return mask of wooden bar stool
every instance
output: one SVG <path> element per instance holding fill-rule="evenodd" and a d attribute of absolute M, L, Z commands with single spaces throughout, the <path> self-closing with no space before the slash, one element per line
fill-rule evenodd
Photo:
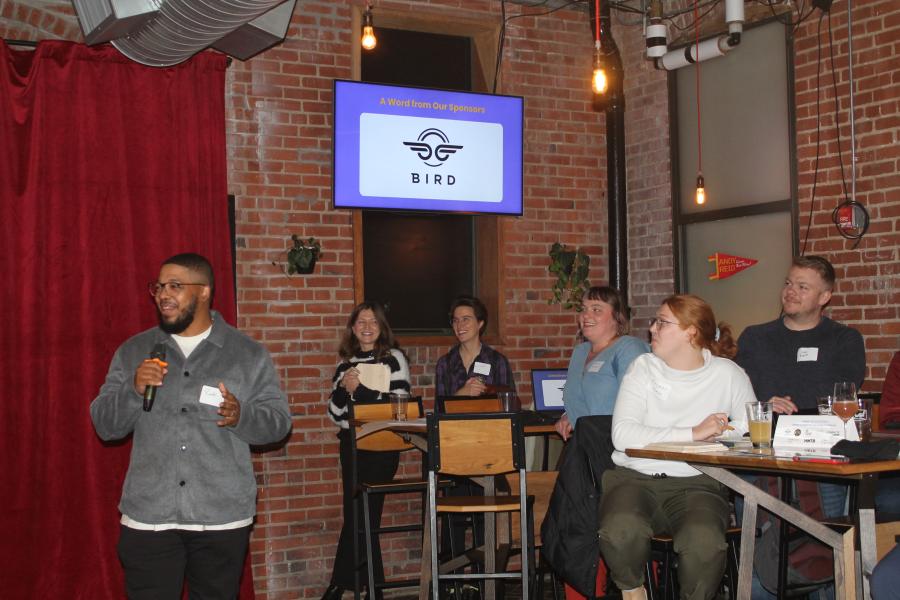
<path fill-rule="evenodd" d="M 427 415 L 429 469 L 428 502 L 431 549 L 432 598 L 438 600 L 442 581 L 491 580 L 503 580 L 520 579 L 522 587 L 522 600 L 529 598 L 532 563 L 529 550 L 522 551 L 520 572 L 500 570 L 504 564 L 495 565 L 496 551 L 494 528 L 486 526 L 484 553 L 485 568 L 483 573 L 442 573 L 438 563 L 437 514 L 461 514 L 517 512 L 527 517 L 520 520 L 519 538 L 527 541 L 533 528 L 530 522 L 529 499 L 527 492 L 523 428 L 518 415 L 509 413 L 479 413 L 437 414 Z M 457 496 L 437 498 L 437 482 L 440 474 L 467 477 L 490 478 L 518 471 L 519 477 L 518 495 Z"/>
<path fill-rule="evenodd" d="M 379 582 L 375 582 L 374 553 L 380 551 L 380 534 L 423 531 L 424 515 L 424 494 L 427 490 L 427 481 L 422 473 L 418 478 L 400 478 L 383 482 L 360 482 L 356 462 L 357 452 L 405 452 L 416 448 L 408 439 L 392 431 L 380 431 L 357 439 L 357 430 L 368 422 L 392 419 L 390 402 L 377 403 L 351 404 L 351 435 L 354 461 L 353 480 L 356 501 L 362 505 L 363 524 L 359 523 L 358 510 L 354 510 L 353 522 L 354 538 L 354 597 L 359 599 L 363 585 L 363 568 L 368 586 L 370 600 L 375 600 L 381 589 L 418 585 L 418 579 L 407 579 Z M 417 524 L 372 527 L 370 513 L 370 500 L 373 495 L 385 496 L 418 492 L 422 497 L 422 517 Z M 420 418 L 423 414 L 421 397 L 411 397 L 408 402 L 407 413 L 409 419 Z M 365 558 L 360 547 L 360 532 L 364 541 Z"/>

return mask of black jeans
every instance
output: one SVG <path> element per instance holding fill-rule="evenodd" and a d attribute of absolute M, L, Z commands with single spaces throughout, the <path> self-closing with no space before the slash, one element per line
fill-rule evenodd
<path fill-rule="evenodd" d="M 354 494 L 352 475 L 352 449 L 349 430 L 342 430 L 338 434 L 343 490 L 343 524 L 338 543 L 331 582 L 334 585 L 347 589 L 354 588 L 353 526 Z M 399 465 L 399 452 L 375 452 L 360 450 L 357 456 L 358 483 L 384 483 L 392 480 L 396 473 Z M 380 527 L 384 498 L 382 494 L 371 494 L 369 503 L 372 529 Z M 383 563 L 377 535 L 373 544 L 373 567 L 376 582 L 384 582 Z M 357 514 L 359 531 L 358 546 L 361 558 L 365 556 L 365 540 L 363 534 L 363 514 L 360 499 Z M 360 582 L 364 584 L 368 578 L 364 569 L 360 574 Z"/>
<path fill-rule="evenodd" d="M 124 569 L 127 595 L 130 600 L 180 600 L 183 583 L 186 576 L 191 600 L 220 600 L 237 598 L 249 539 L 250 526 L 230 530 L 197 532 L 176 529 L 161 531 L 144 531 L 121 526 L 118 547 L 119 557 Z"/>

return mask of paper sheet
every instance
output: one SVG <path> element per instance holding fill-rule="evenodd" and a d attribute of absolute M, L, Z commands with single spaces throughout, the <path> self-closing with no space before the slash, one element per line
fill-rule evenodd
<path fill-rule="evenodd" d="M 367 388 L 383 393 L 389 392 L 390 386 L 390 368 L 388 365 L 380 364 L 361 363 L 354 366 L 360 373 L 360 383 Z"/>

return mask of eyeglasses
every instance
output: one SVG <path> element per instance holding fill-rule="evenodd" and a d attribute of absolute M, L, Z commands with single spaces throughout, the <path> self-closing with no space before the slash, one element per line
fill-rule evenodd
<path fill-rule="evenodd" d="M 197 286 L 204 286 L 209 284 L 201 283 L 184 283 L 172 281 L 164 283 L 158 282 L 148 282 L 148 291 L 151 296 L 155 297 L 159 295 L 164 288 L 169 294 L 175 295 L 180 293 L 184 288 L 184 286 L 192 285 Z"/>
<path fill-rule="evenodd" d="M 649 319 L 649 327 L 652 328 L 656 326 L 660 329 L 667 325 L 677 325 L 679 324 L 674 322 L 668 321 L 657 317 Z"/>

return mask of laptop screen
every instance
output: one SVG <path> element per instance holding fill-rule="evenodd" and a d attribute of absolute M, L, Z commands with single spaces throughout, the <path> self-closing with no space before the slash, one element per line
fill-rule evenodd
<path fill-rule="evenodd" d="M 567 369 L 533 369 L 531 373 L 533 389 L 534 411 L 564 411 L 563 390 L 566 382 L 567 374 Z"/>

